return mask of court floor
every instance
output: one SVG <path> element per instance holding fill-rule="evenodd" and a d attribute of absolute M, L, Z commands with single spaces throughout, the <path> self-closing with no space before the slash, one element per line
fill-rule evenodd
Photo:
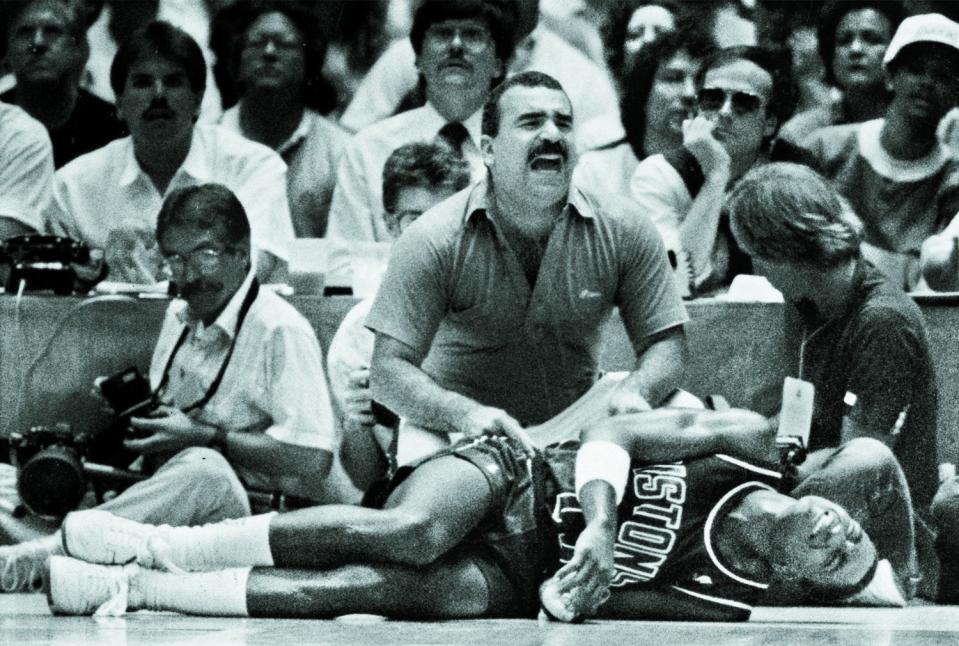
<path fill-rule="evenodd" d="M 556 624 L 541 626 L 531 620 L 487 620 L 431 622 L 373 621 L 356 616 L 327 621 L 201 618 L 162 613 L 135 613 L 122 618 L 51 617 L 42 595 L 0 595 L 0 645 L 66 644 L 80 646 L 172 645 L 187 644 L 242 644 L 272 646 L 297 645 L 366 646 L 470 644 L 522 646 L 537 644 L 552 646 L 667 646 L 724 645 L 747 646 L 773 644 L 786 646 L 816 644 L 835 646 L 885 646 L 959 644 L 959 606 L 916 606 L 905 609 L 758 608 L 750 622 L 741 624 L 715 624 L 676 622 L 601 622 L 573 626 Z"/>

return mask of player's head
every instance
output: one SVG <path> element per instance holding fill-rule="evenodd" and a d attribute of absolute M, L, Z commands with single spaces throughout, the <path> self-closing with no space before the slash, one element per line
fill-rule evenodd
<path fill-rule="evenodd" d="M 770 538 L 770 562 L 777 576 L 785 580 L 802 582 L 812 597 L 823 599 L 839 599 L 848 597 L 864 589 L 873 579 L 877 565 L 877 551 L 870 538 L 841 506 L 817 496 L 804 496 L 787 507 L 776 517 Z"/>

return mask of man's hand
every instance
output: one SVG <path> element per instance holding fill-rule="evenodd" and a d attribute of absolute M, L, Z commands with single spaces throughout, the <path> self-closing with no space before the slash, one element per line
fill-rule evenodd
<path fill-rule="evenodd" d="M 532 455 L 535 451 L 534 444 L 518 422 L 502 409 L 485 406 L 477 406 L 464 416 L 459 426 L 456 430 L 468 437 L 476 437 L 486 434 L 494 435 L 503 434 L 519 442 L 524 448 L 528 455 Z"/>
<path fill-rule="evenodd" d="M 683 145 L 698 161 L 705 177 L 725 178 L 723 184 L 729 178 L 731 160 L 729 154 L 719 141 L 713 135 L 714 123 L 701 115 L 683 122 Z"/>
<path fill-rule="evenodd" d="M 127 219 L 110 230 L 105 247 L 106 261 L 110 268 L 110 280 L 152 284 L 156 282 L 160 274 L 160 259 L 155 237 L 155 231 L 144 227 L 139 223 Z"/>
<path fill-rule="evenodd" d="M 369 384 L 369 377 L 370 373 L 368 368 L 363 368 L 351 372 L 348 379 L 345 397 L 343 402 L 344 412 L 344 425 L 348 431 L 368 430 L 373 428 L 375 421 L 371 408 L 372 396 Z"/>
<path fill-rule="evenodd" d="M 167 406 L 160 406 L 151 417 L 131 417 L 130 425 L 136 430 L 149 433 L 147 437 L 140 439 L 129 439 L 124 441 L 124 445 L 127 449 L 144 454 L 175 451 L 194 446 L 205 446 L 211 441 L 215 433 L 215 428 L 197 422 L 178 409 Z"/>
<path fill-rule="evenodd" d="M 920 264 L 923 277 L 931 288 L 938 291 L 951 291 L 959 289 L 959 236 L 941 234 L 932 236 L 923 242 L 920 254 Z"/>
<path fill-rule="evenodd" d="M 608 406 L 608 411 L 611 416 L 634 413 L 646 412 L 652 410 L 652 408 L 648 401 L 632 387 L 625 385 L 621 382 L 613 390 L 610 394 Z"/>
<path fill-rule="evenodd" d="M 609 587 L 615 573 L 614 550 L 615 534 L 615 524 L 595 522 L 587 525 L 577 540 L 572 559 L 555 573 L 552 578 L 544 583 L 540 590 L 541 602 L 558 620 L 569 621 L 594 614 L 610 595 Z"/>

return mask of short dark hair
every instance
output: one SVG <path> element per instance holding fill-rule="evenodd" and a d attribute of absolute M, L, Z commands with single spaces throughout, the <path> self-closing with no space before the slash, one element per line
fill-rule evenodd
<path fill-rule="evenodd" d="M 217 229 L 225 244 L 232 246 L 249 246 L 251 232 L 248 217 L 242 204 L 233 192 L 222 184 L 208 183 L 176 189 L 165 198 L 157 219 L 157 229 L 156 236 L 159 241 L 171 227 L 188 225 L 203 230 Z"/>
<path fill-rule="evenodd" d="M 206 83 L 206 66 L 201 49 L 194 39 L 185 32 L 165 21 L 153 21 L 136 31 L 120 45 L 113 60 L 110 71 L 110 82 L 115 95 L 120 96 L 125 87 L 130 68 L 137 62 L 143 59 L 156 56 L 166 59 L 182 67 L 187 77 L 191 90 L 200 97 L 204 94 Z"/>
<path fill-rule="evenodd" d="M 777 118 L 776 131 L 788 120 L 795 108 L 797 92 L 793 80 L 791 69 L 791 57 L 785 49 L 750 46 L 737 46 L 718 50 L 706 59 L 697 78 L 697 87 L 702 87 L 706 75 L 709 71 L 741 60 L 745 60 L 753 63 L 769 73 L 772 79 L 772 87 L 766 113 Z"/>
<path fill-rule="evenodd" d="M 426 31 L 432 25 L 443 21 L 475 19 L 485 23 L 490 32 L 497 56 L 504 65 L 508 62 L 512 55 L 516 40 L 516 26 L 519 16 L 516 0 L 424 0 L 415 13 L 410 36 L 410 40 L 418 57 L 421 53 Z"/>
<path fill-rule="evenodd" d="M 790 163 L 770 163 L 753 168 L 738 182 L 726 201 L 732 232 L 737 242 L 748 255 L 771 260 L 798 263 L 821 267 L 833 267 L 858 255 L 863 236 L 862 224 L 832 186 L 820 175 L 806 166 Z"/>
<path fill-rule="evenodd" d="M 628 34 L 628 24 L 634 12 L 643 6 L 660 6 L 672 14 L 677 27 L 684 22 L 686 13 L 680 0 L 618 0 L 608 11 L 601 28 L 601 36 L 603 40 L 608 69 L 619 79 L 623 79 L 629 74 L 631 66 L 627 64 L 624 48 L 625 41 Z"/>
<path fill-rule="evenodd" d="M 852 12 L 868 9 L 874 10 L 888 20 L 890 27 L 890 39 L 905 16 L 902 4 L 899 0 L 834 0 L 824 8 L 817 26 L 818 48 L 824 67 L 826 81 L 832 85 L 836 85 L 836 80 L 832 70 L 835 54 L 836 34 L 839 24 L 845 16 Z"/>
<path fill-rule="evenodd" d="M 421 187 L 431 191 L 443 189 L 461 190 L 468 185 L 470 178 L 470 170 L 468 162 L 446 145 L 436 142 L 415 142 L 398 147 L 392 152 L 385 163 L 383 174 L 382 189 L 384 210 L 388 213 L 395 212 L 397 199 L 401 190 L 413 187 Z"/>
<path fill-rule="evenodd" d="M 643 143 L 646 126 L 646 111 L 649 95 L 660 66 L 665 64 L 678 53 L 685 52 L 693 59 L 704 60 L 716 49 L 710 36 L 701 30 L 690 27 L 662 35 L 657 40 L 643 48 L 639 53 L 625 80 L 621 105 L 621 118 L 627 141 L 638 158 L 644 157 Z"/>
<path fill-rule="evenodd" d="M 499 103 L 502 96 L 510 89 L 514 87 L 542 87 L 566 93 L 561 84 L 553 77 L 545 73 L 534 71 L 527 71 L 512 76 L 494 88 L 488 97 L 483 109 L 482 120 L 482 134 L 493 137 L 498 134 L 500 120 Z"/>
<path fill-rule="evenodd" d="M 284 15 L 294 26 L 302 38 L 304 69 L 304 82 L 301 89 L 304 102 L 307 106 L 321 113 L 327 113 L 335 107 L 337 100 L 335 88 L 323 73 L 327 47 L 327 40 L 317 15 L 297 0 L 239 0 L 219 10 L 211 24 L 211 46 L 217 59 L 214 71 L 220 82 L 225 80 L 232 86 L 229 91 L 231 101 L 244 93 L 244 88 L 238 86 L 239 68 L 247 30 L 262 15 L 275 12 Z M 229 79 L 222 79 L 222 72 L 226 72 Z"/>

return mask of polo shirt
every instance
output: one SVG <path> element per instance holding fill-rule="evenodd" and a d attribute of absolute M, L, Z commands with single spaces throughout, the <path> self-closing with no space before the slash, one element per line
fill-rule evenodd
<path fill-rule="evenodd" d="M 596 378 L 602 327 L 617 306 L 630 339 L 637 348 L 652 334 L 684 324 L 688 319 L 675 287 L 662 243 L 648 220 L 629 205 L 612 196 L 603 200 L 575 188 L 549 237 L 535 285 L 531 286 L 499 227 L 486 181 L 465 189 L 431 209 L 408 228 L 393 247 L 389 265 L 366 322 L 367 327 L 427 354 L 421 369 L 441 386 L 487 405 L 502 408 L 524 425 L 540 423 L 564 410 L 590 387 Z"/>

